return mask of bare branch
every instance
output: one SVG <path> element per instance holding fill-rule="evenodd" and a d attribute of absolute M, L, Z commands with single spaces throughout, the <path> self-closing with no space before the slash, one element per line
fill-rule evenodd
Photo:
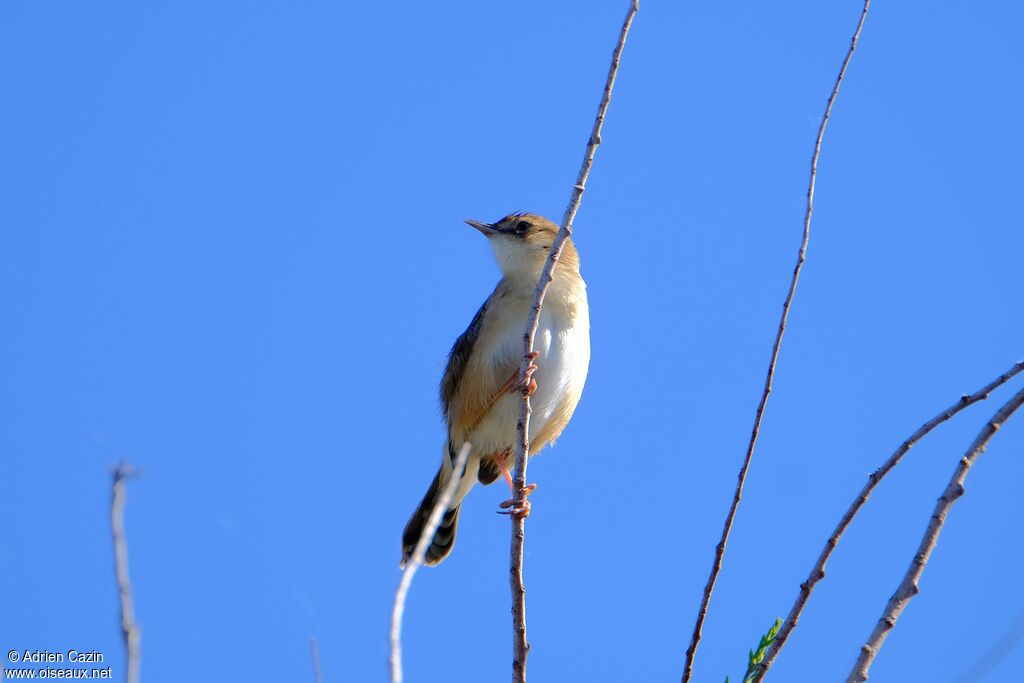
<path fill-rule="evenodd" d="M 126 480 L 135 474 L 134 469 L 125 461 L 121 461 L 112 472 L 113 483 L 112 488 L 111 521 L 115 559 L 115 566 L 121 612 L 121 627 L 126 653 L 126 670 L 125 679 L 126 683 L 138 683 L 140 664 L 140 630 L 135 620 L 132 592 L 129 576 L 127 545 L 124 528 L 124 509 L 126 494 Z"/>
<path fill-rule="evenodd" d="M 311 659 L 314 677 L 314 683 L 322 683 L 323 680 L 321 670 L 318 644 L 315 637 L 310 636 L 310 645 Z"/>
<path fill-rule="evenodd" d="M 406 563 L 400 582 L 396 591 L 392 612 L 390 632 L 390 666 L 392 683 L 401 683 L 403 676 L 401 657 L 401 628 L 407 594 L 414 574 L 423 562 L 427 548 L 437 529 L 444 513 L 447 509 L 456 491 L 471 450 L 471 444 L 465 441 L 453 466 L 452 473 L 435 503 L 421 533 L 420 538 L 413 553 Z"/>
<path fill-rule="evenodd" d="M 882 465 L 869 476 L 867 482 L 844 515 L 829 538 L 805 582 L 801 584 L 798 596 L 775 640 L 766 654 L 760 672 L 755 680 L 762 680 L 796 625 L 816 584 L 825 577 L 825 566 L 842 536 L 878 484 L 902 459 L 911 448 L 932 430 L 972 404 L 987 399 L 990 393 L 1024 370 L 1024 360 L 1015 364 L 1008 371 L 971 395 L 963 395 L 961 399 L 922 425 L 905 441 L 896 450 Z"/>
<path fill-rule="evenodd" d="M 1024 402 L 1024 388 L 1003 405 L 985 425 L 958 464 L 943 494 L 939 499 L 917 550 L 898 588 L 888 602 L 882 615 L 865 644 L 847 679 L 847 683 L 862 683 L 867 680 L 870 666 L 892 628 L 913 597 L 920 591 L 918 583 L 934 549 L 948 514 L 956 500 L 964 494 L 964 482 L 973 464 L 985 450 L 990 440 L 1005 422 Z"/>
<path fill-rule="evenodd" d="M 578 210 L 597 148 L 601 142 L 601 132 L 628 32 L 639 6 L 638 0 L 631 0 L 613 55 L 605 86 L 581 167 L 559 230 L 538 281 L 533 303 L 523 336 L 523 356 L 520 367 L 520 378 L 524 386 L 517 424 L 517 436 L 513 492 L 514 510 L 522 509 L 525 499 L 526 476 L 529 448 L 529 424 L 531 408 L 526 385 L 527 372 L 532 359 L 533 344 L 545 295 L 553 277 L 553 270 L 561 255 L 566 240 L 572 234 L 572 223 Z M 525 587 L 522 574 L 525 520 L 522 515 L 512 514 L 512 538 L 510 554 L 510 581 L 512 596 L 513 628 L 513 682 L 526 682 L 526 662 L 529 649 L 525 618 Z"/>
<path fill-rule="evenodd" d="M 688 683 L 692 675 L 694 656 L 702 634 L 702 630 L 712 593 L 720 571 L 725 550 L 742 493 L 745 480 L 753 455 L 763 415 L 772 387 L 774 373 L 790 309 L 800 273 L 804 264 L 809 238 L 818 160 L 825 131 L 844 76 L 855 50 L 871 1 L 865 0 L 862 12 L 850 45 L 827 103 L 817 136 L 812 157 L 802 240 L 790 285 L 784 304 L 772 352 L 762 395 L 756 412 L 754 424 L 744 462 L 740 471 L 732 503 L 727 515 L 720 540 L 716 547 L 712 568 L 705 589 L 686 655 L 682 683 Z"/>

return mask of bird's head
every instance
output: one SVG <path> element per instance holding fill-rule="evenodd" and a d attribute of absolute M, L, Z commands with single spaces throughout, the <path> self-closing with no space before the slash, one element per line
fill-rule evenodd
<path fill-rule="evenodd" d="M 536 279 L 548 256 L 560 227 L 543 216 L 530 213 L 512 213 L 493 223 L 486 223 L 474 220 L 465 220 L 467 224 L 475 228 L 488 237 L 502 272 L 507 277 L 520 275 Z M 570 240 L 566 240 L 566 244 L 559 262 L 560 266 L 570 267 L 578 271 L 578 264 L 575 251 Z"/>

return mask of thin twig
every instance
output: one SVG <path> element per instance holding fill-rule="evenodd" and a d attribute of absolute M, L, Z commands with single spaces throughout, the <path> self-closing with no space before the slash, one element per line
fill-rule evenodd
<path fill-rule="evenodd" d="M 1005 422 L 1024 402 L 1024 388 L 1003 405 L 985 425 L 958 464 L 952 477 L 937 504 L 917 550 L 898 588 L 888 602 L 882 615 L 868 639 L 861 649 L 860 654 L 847 679 L 847 683 L 862 683 L 868 679 L 868 670 L 890 631 L 911 600 L 920 591 L 918 583 L 934 549 L 948 514 L 956 500 L 964 494 L 964 482 L 973 464 L 985 450 L 990 440 Z"/>
<path fill-rule="evenodd" d="M 135 620 L 132 592 L 129 576 L 127 545 L 124 528 L 124 509 L 126 493 L 126 480 L 136 473 L 126 461 L 121 461 L 112 472 L 113 483 L 112 488 L 111 521 L 115 559 L 115 566 L 121 612 L 121 627 L 126 653 L 126 670 L 125 679 L 126 683 L 138 683 L 140 664 L 140 630 Z"/>
<path fill-rule="evenodd" d="M 962 396 L 958 401 L 922 425 L 877 469 L 868 477 L 868 481 L 845 513 L 826 543 L 805 582 L 801 584 L 798 596 L 773 643 L 766 654 L 759 674 L 755 680 L 762 680 L 795 627 L 816 584 L 825 577 L 825 566 L 842 536 L 878 484 L 902 459 L 911 448 L 932 430 L 972 404 L 987 399 L 992 392 L 1024 370 L 1024 361 L 1020 361 L 994 380 L 974 393 Z"/>
<path fill-rule="evenodd" d="M 315 637 L 310 636 L 310 645 L 311 659 L 314 677 L 314 683 L 322 683 L 322 675 L 321 670 L 318 644 Z"/>
<path fill-rule="evenodd" d="M 428 547 L 456 491 L 471 450 L 471 444 L 465 441 L 453 466 L 452 473 L 435 503 L 421 533 L 419 540 L 412 554 L 406 563 L 400 582 L 396 591 L 392 613 L 390 631 L 390 666 L 392 683 L 401 683 L 403 677 L 401 647 L 401 628 L 407 594 L 414 574 L 422 564 Z"/>
<path fill-rule="evenodd" d="M 538 281 L 533 302 L 523 336 L 523 355 L 520 367 L 520 378 L 524 386 L 517 424 L 517 436 L 513 490 L 514 510 L 522 509 L 525 499 L 526 474 L 529 449 L 529 423 L 531 412 L 529 397 L 525 388 L 528 368 L 532 361 L 533 344 L 545 295 L 553 277 L 553 271 L 562 253 L 565 242 L 572 234 L 572 224 L 579 207 L 596 151 L 601 142 L 601 131 L 610 100 L 621 56 L 629 30 L 639 6 L 638 0 L 631 0 L 612 58 L 603 93 L 581 167 L 559 230 Z M 512 597 L 513 629 L 513 683 L 525 683 L 527 656 L 530 647 L 527 638 L 525 615 L 525 586 L 523 580 L 523 551 L 525 539 L 525 518 L 521 515 L 511 514 L 512 538 L 510 553 L 510 581 Z"/>
<path fill-rule="evenodd" d="M 827 103 L 817 136 L 812 157 L 802 240 L 788 292 L 784 304 L 772 352 L 762 395 L 756 412 L 754 424 L 744 462 L 739 473 L 734 495 L 719 542 L 716 547 L 712 568 L 705 589 L 686 655 L 682 683 L 688 683 L 692 675 L 693 662 L 711 597 L 722 563 L 725 550 L 742 493 L 745 480 L 753 455 L 767 401 L 772 390 L 772 383 L 789 312 L 806 255 L 810 232 L 818 160 L 825 131 L 844 76 L 855 50 L 871 0 L 865 0 L 864 7 L 850 45 Z"/>

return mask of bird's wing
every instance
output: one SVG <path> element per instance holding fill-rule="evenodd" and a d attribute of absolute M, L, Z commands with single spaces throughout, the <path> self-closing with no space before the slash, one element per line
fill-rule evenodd
<path fill-rule="evenodd" d="M 502 394 L 509 389 L 517 369 L 517 357 L 513 354 L 502 354 L 500 341 L 495 330 L 493 303 L 504 297 L 502 282 L 481 307 L 464 333 L 457 339 L 450 352 L 448 362 L 440 387 L 440 397 L 451 435 L 465 434 L 483 418 Z"/>
<path fill-rule="evenodd" d="M 466 330 L 457 339 L 450 350 L 446 367 L 440 386 L 440 398 L 445 416 L 450 421 L 450 414 L 451 406 L 462 380 L 471 355 L 479 337 L 487 307 L 486 301 L 477 312 Z"/>

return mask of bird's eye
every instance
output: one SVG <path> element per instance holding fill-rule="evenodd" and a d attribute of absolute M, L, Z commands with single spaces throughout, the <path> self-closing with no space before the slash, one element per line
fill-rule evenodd
<path fill-rule="evenodd" d="M 522 234 L 526 233 L 530 230 L 532 226 L 530 222 L 524 220 L 519 222 L 515 228 L 517 233 Z"/>

